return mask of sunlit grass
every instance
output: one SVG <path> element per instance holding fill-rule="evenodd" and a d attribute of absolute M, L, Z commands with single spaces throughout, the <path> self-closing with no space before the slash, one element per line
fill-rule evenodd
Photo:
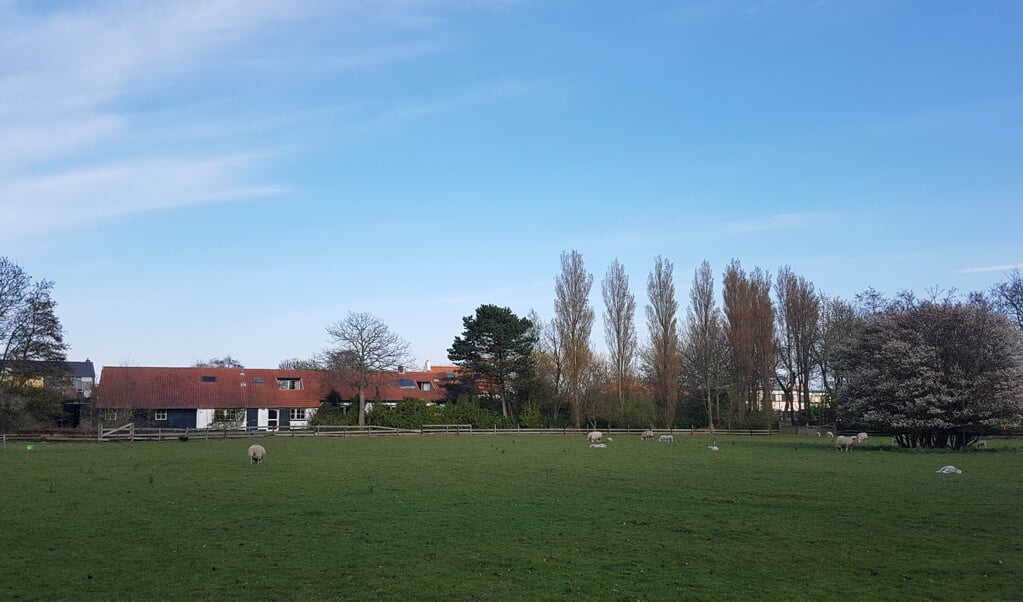
<path fill-rule="evenodd" d="M 1023 452 L 1009 443 L 997 442 L 987 451 L 948 454 L 893 451 L 883 445 L 865 445 L 846 455 L 833 450 L 827 440 L 787 437 L 718 437 L 719 452 L 708 451 L 709 438 L 677 437 L 674 445 L 620 435 L 605 449 L 590 449 L 581 436 L 441 436 L 259 440 L 269 451 L 265 465 L 249 465 L 246 440 L 86 445 L 16 444 L 0 455 L 1 599 L 493 599 L 835 599 L 849 595 L 864 599 L 1016 599 L 1023 570 L 1023 539 L 1014 535 L 1023 516 Z M 945 463 L 961 467 L 963 475 L 934 474 Z"/>

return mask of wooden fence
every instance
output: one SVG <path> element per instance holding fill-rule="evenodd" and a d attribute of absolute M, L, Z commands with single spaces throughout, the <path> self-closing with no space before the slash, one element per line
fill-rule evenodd
<path fill-rule="evenodd" d="M 463 435 L 525 435 L 533 436 L 552 435 L 585 437 L 592 429 L 579 429 L 566 427 L 546 428 L 476 428 L 469 424 L 449 425 L 423 425 L 418 429 L 406 429 L 378 426 L 333 426 L 281 427 L 273 430 L 233 429 L 143 428 L 130 422 L 116 427 L 99 426 L 93 431 L 86 429 L 51 429 L 5 434 L 6 441 L 100 441 L 104 442 L 127 441 L 156 441 L 234 439 L 272 437 L 337 437 Z M 767 435 L 778 434 L 774 429 L 753 430 L 701 429 L 653 429 L 655 435 L 668 434 L 687 436 Z M 599 429 L 606 436 L 639 436 L 646 428 L 626 428 L 622 429 Z"/>

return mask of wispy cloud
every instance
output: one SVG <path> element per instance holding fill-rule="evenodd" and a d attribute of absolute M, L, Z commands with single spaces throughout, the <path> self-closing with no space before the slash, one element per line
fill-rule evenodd
<path fill-rule="evenodd" d="M 18 3 L 0 5 L 0 98 L 0 210 L 7 226 L 0 235 L 4 239 L 49 233 L 128 213 L 278 193 L 282 187 L 252 184 L 260 153 L 225 150 L 218 152 L 163 149 L 167 135 L 183 123 L 165 124 L 141 119 L 128 108 L 133 97 L 171 88 L 178 79 L 202 71 L 211 53 L 230 51 L 267 26 L 302 15 L 302 5 L 268 0 L 190 0 L 164 4 L 107 2 L 75 4 L 56 12 L 30 11 Z"/>
<path fill-rule="evenodd" d="M 61 171 L 54 174 L 23 178 L 0 184 L 0 211 L 4 216 L 5 228 L 0 229 L 0 240 L 10 240 L 77 227 L 116 216 L 181 206 L 271 196 L 285 191 L 279 186 L 258 186 L 250 183 L 250 174 L 258 164 L 259 157 L 243 156 L 189 159 L 174 158 L 112 163 L 93 168 Z"/>
<path fill-rule="evenodd" d="M 279 194 L 292 187 L 267 176 L 267 156 L 304 151 L 295 132 L 325 132 L 324 120 L 339 132 L 384 129 L 520 97 L 540 83 L 500 80 L 454 84 L 453 92 L 406 103 L 366 98 L 337 84 L 334 78 L 362 71 L 376 71 L 452 50 L 447 18 L 464 9 L 444 0 L 340 0 L 331 4 L 310 0 L 183 0 L 151 3 L 99 0 L 49 6 L 0 0 L 0 165 L 0 212 L 18 226 L 0 234 L 0 239 L 44 234 L 130 213 Z M 318 109 L 286 90 L 293 81 L 299 87 L 330 80 L 330 94 L 315 96 Z M 502 10 L 516 1 L 490 0 L 473 9 Z"/>
<path fill-rule="evenodd" d="M 966 268 L 958 270 L 958 273 L 964 274 L 977 273 L 1002 272 L 1007 272 L 1014 269 L 1023 268 L 1023 263 L 1017 263 L 1015 264 L 1007 264 L 990 266 Z"/>

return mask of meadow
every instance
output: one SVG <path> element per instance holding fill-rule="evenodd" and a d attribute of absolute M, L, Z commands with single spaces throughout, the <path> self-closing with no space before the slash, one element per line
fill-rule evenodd
<path fill-rule="evenodd" d="M 257 440 L 269 450 L 266 464 L 250 465 L 245 453 L 250 440 L 83 444 L 10 444 L 0 456 L 0 596 L 4 600 L 234 599 L 259 600 L 680 600 L 814 600 L 843 598 L 905 600 L 1018 600 L 1023 579 L 1023 539 L 1017 531 L 1023 518 L 1023 450 L 1019 442 L 995 441 L 988 450 L 956 453 L 898 451 L 872 441 L 846 454 L 836 452 L 827 440 L 804 437 L 717 437 L 718 452 L 709 451 L 710 437 L 677 437 L 673 445 L 620 435 L 604 449 L 590 449 L 582 436 L 275 437 Z M 961 476 L 934 473 L 946 463 L 963 469 Z"/>

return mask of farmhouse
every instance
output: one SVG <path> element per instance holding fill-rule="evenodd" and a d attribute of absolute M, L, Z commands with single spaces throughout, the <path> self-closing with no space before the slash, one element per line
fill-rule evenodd
<path fill-rule="evenodd" d="M 344 408 L 357 403 L 358 390 L 345 379 L 327 371 L 301 370 L 182 367 L 103 367 L 96 406 L 99 418 L 104 421 L 133 421 L 156 427 L 179 428 L 240 428 L 270 430 L 292 426 L 304 426 L 333 390 Z M 445 400 L 444 374 L 436 371 L 416 372 L 401 371 L 375 374 L 365 392 L 366 399 L 391 406 L 410 398 L 439 402 Z"/>

